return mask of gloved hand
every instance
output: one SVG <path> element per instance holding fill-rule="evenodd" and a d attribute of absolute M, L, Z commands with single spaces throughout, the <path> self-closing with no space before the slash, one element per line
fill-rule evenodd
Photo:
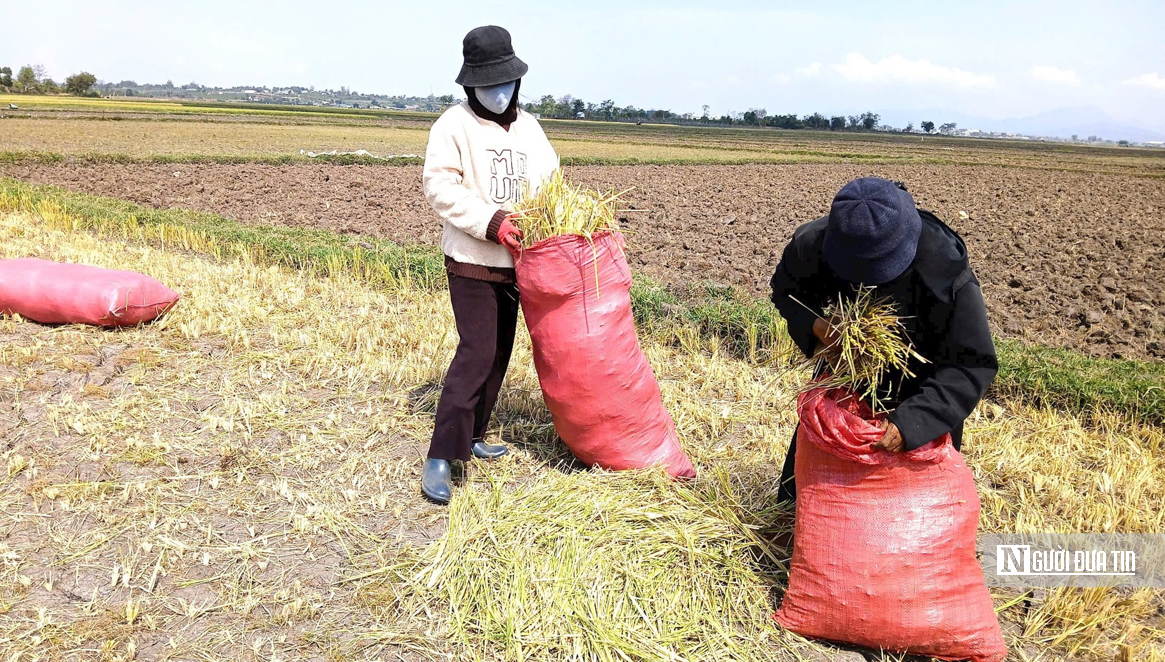
<path fill-rule="evenodd" d="M 498 228 L 497 235 L 497 239 L 498 243 L 506 247 L 512 252 L 516 253 L 520 251 L 523 234 L 513 223 L 514 215 L 509 215 L 503 220 Z"/>

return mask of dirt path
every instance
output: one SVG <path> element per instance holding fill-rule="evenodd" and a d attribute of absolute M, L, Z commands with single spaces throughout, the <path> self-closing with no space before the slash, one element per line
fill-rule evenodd
<path fill-rule="evenodd" d="M 1165 359 L 1165 180 L 1084 173 L 1060 173 L 997 167 L 930 166 L 755 165 L 751 166 L 643 166 L 570 168 L 572 178 L 600 188 L 635 188 L 625 199 L 642 213 L 628 214 L 631 259 L 636 270 L 670 284 L 706 279 L 733 284 L 762 295 L 782 249 L 796 226 L 826 212 L 833 194 L 850 178 L 872 174 L 905 181 L 920 205 L 934 211 L 963 235 L 984 288 L 993 325 L 1004 335 L 1116 357 Z M 57 184 L 73 190 L 128 199 L 159 208 L 181 207 L 209 211 L 250 223 L 329 228 L 338 232 L 371 234 L 400 241 L 436 244 L 442 226 L 421 196 L 419 167 L 296 165 L 0 165 L 0 174 L 32 182 Z"/>

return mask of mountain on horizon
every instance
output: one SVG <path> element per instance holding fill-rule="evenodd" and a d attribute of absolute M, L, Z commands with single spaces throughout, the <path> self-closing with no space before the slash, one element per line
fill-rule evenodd
<path fill-rule="evenodd" d="M 904 126 L 908 122 L 912 122 L 917 130 L 922 119 L 933 121 L 937 126 L 947 122 L 956 122 L 961 129 L 974 129 L 1034 136 L 1068 139 L 1075 135 L 1081 140 L 1094 136 L 1113 141 L 1128 140 L 1134 142 L 1165 141 L 1165 132 L 1116 120 L 1096 106 L 1060 108 L 1020 118 L 991 119 L 943 109 L 928 109 L 920 111 L 891 110 L 883 112 L 883 121 L 895 126 Z"/>
<path fill-rule="evenodd" d="M 1165 133 L 1148 128 L 1134 125 L 1116 120 L 1100 109 L 1094 106 L 1057 109 L 1022 118 L 1002 121 L 1003 130 L 1014 133 L 1069 138 L 1076 134 L 1080 140 L 1094 135 L 1107 140 L 1126 140 L 1138 142 L 1165 141 Z"/>

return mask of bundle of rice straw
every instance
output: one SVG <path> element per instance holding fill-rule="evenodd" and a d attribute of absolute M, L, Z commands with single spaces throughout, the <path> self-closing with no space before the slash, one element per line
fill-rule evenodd
<path fill-rule="evenodd" d="M 681 486 L 659 471 L 549 473 L 515 488 L 502 476 L 491 477 L 492 487 L 460 490 L 450 507 L 449 529 L 439 541 L 424 549 L 413 567 L 402 570 L 399 581 L 426 609 L 400 602 L 407 612 L 447 614 L 446 635 L 461 646 L 461 658 L 519 660 L 684 660 L 696 662 L 787 659 L 797 639 L 780 631 L 771 623 L 771 591 L 776 578 L 768 573 L 782 571 L 769 544 L 758 535 L 759 522 L 775 516 L 772 512 L 747 512 L 727 472 L 721 472 L 711 481 Z"/>
<path fill-rule="evenodd" d="M 619 230 L 617 216 L 620 209 L 619 198 L 627 192 L 603 194 L 566 181 L 560 169 L 534 193 L 527 195 L 516 212 L 515 226 L 523 232 L 523 247 L 528 248 L 541 241 L 562 235 L 580 235 L 588 238 L 600 232 Z"/>
<path fill-rule="evenodd" d="M 924 363 L 928 361 L 915 351 L 893 303 L 886 299 L 875 299 L 875 288 L 862 287 L 851 301 L 841 296 L 823 311 L 823 318 L 829 322 L 832 332 L 838 339 L 834 346 L 821 349 L 812 361 L 825 366 L 828 376 L 822 381 L 811 383 L 810 388 L 829 387 L 845 387 L 862 397 L 876 413 L 885 412 L 884 393 L 879 391 L 886 376 L 892 372 L 900 372 L 904 378 L 914 377 L 914 373 L 907 368 L 912 357 Z"/>

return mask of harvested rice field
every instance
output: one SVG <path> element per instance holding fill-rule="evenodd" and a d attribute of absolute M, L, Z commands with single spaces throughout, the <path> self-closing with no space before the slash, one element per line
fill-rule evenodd
<path fill-rule="evenodd" d="M 815 165 L 663 166 L 578 166 L 567 168 L 569 178 L 598 190 L 631 190 L 621 198 L 638 212 L 624 214 L 631 262 L 637 272 L 673 286 L 712 280 L 765 297 L 769 279 L 792 232 L 800 224 L 827 213 L 832 196 L 848 180 L 870 174 L 904 181 L 920 206 L 932 210 L 964 236 L 988 304 L 990 318 L 997 334 L 1100 356 L 1165 360 L 1165 179 L 1001 167 L 946 166 L 866 166 L 827 164 Z M 436 246 L 442 227 L 422 196 L 420 167 L 227 164 L 71 164 L 0 164 L 0 176 L 126 199 L 161 209 L 186 208 L 217 213 L 246 223 L 322 229 Z"/>
<path fill-rule="evenodd" d="M 643 345 L 700 479 L 680 485 L 651 473 L 609 475 L 576 465 L 557 439 L 541 398 L 527 340 L 520 341 L 490 435 L 510 441 L 516 452 L 497 463 L 470 463 L 449 510 L 424 502 L 416 490 L 440 381 L 455 344 L 446 293 L 439 288 L 373 285 L 354 269 L 321 273 L 278 266 L 245 246 L 219 245 L 204 235 L 142 226 L 90 231 L 59 205 L 0 200 L 0 258 L 31 256 L 142 271 L 180 292 L 178 305 L 156 324 L 118 331 L 42 325 L 0 317 L 0 436 L 4 441 L 0 502 L 6 521 L 0 547 L 0 649 L 6 659 L 384 660 L 808 660 L 897 659 L 800 640 L 768 620 L 786 584 L 788 515 L 775 504 L 776 479 L 794 420 L 791 400 L 803 378 L 766 362 L 736 359 L 715 340 L 680 331 L 644 333 Z M 1117 415 L 1080 416 L 999 399 L 982 404 L 969 421 L 965 451 L 982 497 L 981 531 L 1162 531 L 1165 494 L 1165 434 Z M 1165 606 L 1160 590 L 1064 589 L 1033 596 L 1000 590 L 993 597 L 1014 659 L 1162 659 Z"/>
<path fill-rule="evenodd" d="M 983 288 L 1007 386 L 993 390 L 967 422 L 963 451 L 981 499 L 980 532 L 1159 532 L 1165 531 L 1165 453 L 1161 369 L 1165 351 L 1165 152 L 994 141 L 556 121 L 544 123 L 573 183 L 622 195 L 632 210 L 620 214 L 632 273 L 645 278 L 632 292 L 641 344 L 699 479 L 678 483 L 653 472 L 607 473 L 579 465 L 558 438 L 543 401 L 524 327 L 487 437 L 510 444 L 510 456 L 457 470 L 453 502 L 445 509 L 421 498 L 419 480 L 444 374 L 458 342 L 436 247 L 442 227 L 422 196 L 420 166 L 311 161 L 298 150 L 422 153 L 431 118 L 422 114 L 302 112 L 53 97 L 18 98 L 19 111 L 0 111 L 0 179 L 0 218 L 0 259 L 30 257 L 141 271 L 181 293 L 177 306 L 155 324 L 120 330 L 44 325 L 0 315 L 0 660 L 303 660 L 890 661 L 903 657 L 801 639 L 770 620 L 788 585 L 792 513 L 777 504 L 777 483 L 806 374 L 788 365 L 791 345 L 766 301 L 768 280 L 794 227 L 827 212 L 832 195 L 848 180 L 869 174 L 895 179 L 964 236 Z M 991 590 L 1011 660 L 1165 661 L 1165 591 L 1150 589 Z"/>

